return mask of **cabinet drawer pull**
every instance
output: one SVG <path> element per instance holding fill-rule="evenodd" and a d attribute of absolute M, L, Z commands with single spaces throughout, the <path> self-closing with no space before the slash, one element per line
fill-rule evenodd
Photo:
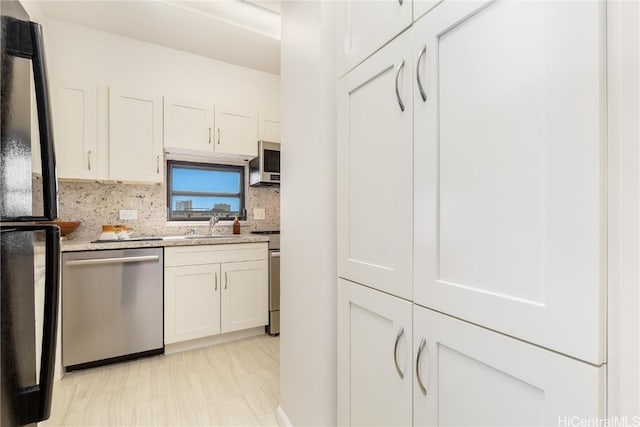
<path fill-rule="evenodd" d="M 211 144 L 211 137 L 212 131 L 210 126 L 208 129 L 208 143 Z"/>
<path fill-rule="evenodd" d="M 88 152 L 88 170 L 91 170 L 92 167 L 91 162 L 92 151 L 90 149 Z"/>
<path fill-rule="evenodd" d="M 159 154 L 156 159 L 157 173 L 159 173 L 160 172 L 159 167 Z"/>
<path fill-rule="evenodd" d="M 421 50 L 418 57 L 416 68 L 416 73 L 417 83 L 421 98 L 422 98 L 423 102 L 426 102 L 427 98 L 427 96 L 422 84 L 420 76 L 420 66 L 421 60 L 424 55 L 426 52 L 426 43 L 425 45 Z"/>
<path fill-rule="evenodd" d="M 401 98 L 398 85 L 398 81 L 401 70 L 404 68 L 405 63 L 404 59 L 399 66 L 396 72 L 395 81 L 395 90 L 397 98 L 398 103 L 402 112 L 406 111 L 405 110 L 405 106 Z"/>
<path fill-rule="evenodd" d="M 220 128 L 217 129 L 218 137 L 218 143 L 217 141 L 218 145 L 219 145 L 221 141 L 220 130 Z"/>
<path fill-rule="evenodd" d="M 426 344 L 426 340 L 423 336 L 419 344 L 417 356 L 416 361 L 416 374 L 418 385 L 422 393 L 425 395 L 427 394 L 427 390 L 422 381 L 422 379 L 420 373 L 420 362 L 422 353 Z"/>
<path fill-rule="evenodd" d="M 397 372 L 401 379 L 404 379 L 404 375 L 399 366 L 397 358 L 397 354 L 398 344 L 400 339 L 404 333 L 404 331 L 403 327 L 400 327 L 395 340 L 394 349 L 394 361 Z"/>
<path fill-rule="evenodd" d="M 225 290 L 227 289 L 228 285 L 228 281 L 227 272 L 225 272 Z"/>
<path fill-rule="evenodd" d="M 215 281 L 215 289 L 213 290 L 217 291 L 218 287 L 218 284 L 217 273 L 214 273 Z"/>

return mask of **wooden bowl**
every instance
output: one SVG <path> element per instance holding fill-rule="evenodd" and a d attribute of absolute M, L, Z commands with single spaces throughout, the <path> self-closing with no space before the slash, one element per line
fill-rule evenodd
<path fill-rule="evenodd" d="M 53 221 L 40 222 L 46 224 L 54 224 L 60 226 L 60 232 L 62 236 L 66 236 L 74 231 L 80 226 L 81 222 L 79 221 L 72 221 L 57 220 Z"/>

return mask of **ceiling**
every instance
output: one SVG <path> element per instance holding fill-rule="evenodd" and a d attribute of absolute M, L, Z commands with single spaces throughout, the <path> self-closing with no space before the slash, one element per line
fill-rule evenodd
<path fill-rule="evenodd" d="M 264 0 L 229 0 L 199 1 L 179 0 L 77 1 L 56 1 L 47 0 L 37 2 L 45 15 L 77 24 L 120 35 L 259 70 L 276 74 L 280 74 L 280 2 Z"/>

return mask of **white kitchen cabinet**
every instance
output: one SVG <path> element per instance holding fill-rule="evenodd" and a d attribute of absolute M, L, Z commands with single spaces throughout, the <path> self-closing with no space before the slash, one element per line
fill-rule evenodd
<path fill-rule="evenodd" d="M 409 26 L 412 21 L 412 0 L 346 0 L 337 3 L 337 58 L 339 75 L 344 74 L 370 55 Z"/>
<path fill-rule="evenodd" d="M 338 279 L 338 358 L 337 362 L 338 378 L 338 424 L 359 426 L 372 425 L 388 426 L 393 425 L 412 425 L 412 387 L 413 369 L 411 345 L 412 335 L 412 303 L 345 280 Z"/>
<path fill-rule="evenodd" d="M 257 156 L 258 126 L 256 113 L 251 111 L 240 108 L 216 105 L 215 110 L 215 151 L 222 153 L 244 155 L 248 157 L 253 157 Z"/>
<path fill-rule="evenodd" d="M 268 324 L 268 264 L 266 259 L 259 261 L 249 261 L 225 263 L 221 265 L 221 276 L 224 280 L 221 298 L 221 332 L 226 333 Z"/>
<path fill-rule="evenodd" d="M 167 344 L 219 334 L 220 330 L 220 263 L 180 266 L 165 269 L 164 289 L 165 295 L 164 342 Z"/>
<path fill-rule="evenodd" d="M 424 90 L 424 99 L 417 85 L 414 91 L 414 160 L 415 198 L 414 297 L 416 303 L 594 364 L 604 363 L 604 312 L 606 275 L 605 132 L 604 4 L 600 2 L 444 2 L 422 18 L 412 29 L 415 38 L 412 58 L 423 52 L 418 71 Z"/>
<path fill-rule="evenodd" d="M 604 419 L 605 367 L 597 367 L 418 306 L 414 306 L 413 321 L 413 361 L 416 365 L 413 392 L 414 425 L 486 426 L 554 426 L 568 424 L 570 419 Z"/>
<path fill-rule="evenodd" d="M 165 293 L 164 297 L 165 319 L 165 344 L 171 344 L 264 325 L 268 324 L 268 305 L 267 301 L 268 287 L 267 243 L 249 243 L 241 244 L 178 246 L 165 248 L 164 254 L 165 270 Z"/>
<path fill-rule="evenodd" d="M 280 120 L 267 115 L 259 115 L 259 121 L 258 138 L 261 140 L 280 143 Z"/>
<path fill-rule="evenodd" d="M 411 40 L 406 32 L 386 46 L 338 82 L 338 145 L 337 149 L 338 161 L 338 276 L 382 290 L 407 299 L 412 298 L 413 178 L 413 105 L 412 99 L 413 73 Z"/>
<path fill-rule="evenodd" d="M 430 11 L 438 5 L 442 3 L 445 0 L 412 0 L 413 10 L 413 20 L 416 21 L 425 14 Z"/>
<path fill-rule="evenodd" d="M 178 98 L 164 97 L 164 147 L 179 148 L 183 148 L 204 151 L 213 151 L 213 131 L 214 109 L 213 104 Z"/>
<path fill-rule="evenodd" d="M 97 161 L 98 152 L 97 147 L 97 132 L 96 121 L 97 115 L 96 92 L 96 86 L 92 84 L 84 84 L 75 82 L 54 85 L 54 109 L 55 127 L 56 165 L 59 178 L 90 179 L 100 178 L 98 174 Z"/>
<path fill-rule="evenodd" d="M 109 179 L 113 180 L 154 183 L 163 181 L 162 122 L 162 97 L 158 95 L 142 93 L 134 90 L 127 90 L 111 87 L 109 91 Z"/>

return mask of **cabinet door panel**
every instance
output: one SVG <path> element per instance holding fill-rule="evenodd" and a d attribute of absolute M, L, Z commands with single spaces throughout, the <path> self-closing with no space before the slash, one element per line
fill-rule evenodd
<path fill-rule="evenodd" d="M 411 303 L 403 300 L 354 283 L 339 279 L 338 286 L 338 425 L 412 425 L 412 375 L 411 350 L 412 324 Z M 396 360 L 398 368 L 403 375 L 402 379 L 396 367 Z M 397 338 L 401 328 L 404 332 Z"/>
<path fill-rule="evenodd" d="M 603 344 L 605 255 L 604 174 L 604 55 L 603 4 L 594 2 L 443 2 L 414 25 L 414 54 L 427 47 L 418 68 L 427 100 L 415 91 L 415 187 L 414 296 L 417 303 L 596 364 L 604 362 Z"/>
<path fill-rule="evenodd" d="M 220 295 L 222 283 L 220 273 L 220 264 L 201 265 L 165 268 L 165 293 L 164 297 L 165 311 L 165 344 L 169 344 L 182 341 L 214 335 L 220 333 Z"/>
<path fill-rule="evenodd" d="M 338 3 L 337 23 L 338 41 L 338 66 L 340 75 L 344 74 L 410 25 L 412 20 L 412 1 L 386 0 L 345 0 Z"/>
<path fill-rule="evenodd" d="M 426 339 L 416 370 L 426 390 L 426 395 L 419 387 L 417 374 L 414 381 L 414 425 L 428 425 L 475 426 L 480 425 L 507 426 L 558 425 L 561 419 L 574 416 L 584 419 L 602 418 L 604 414 L 604 367 L 597 367 L 485 329 L 430 310 L 414 306 L 414 354 L 417 359 L 421 341 Z"/>
<path fill-rule="evenodd" d="M 164 97 L 164 147 L 182 148 L 212 152 L 213 148 L 213 106 L 204 103 L 188 100 Z"/>
<path fill-rule="evenodd" d="M 97 137 L 96 118 L 97 110 L 95 86 L 72 83 L 58 85 L 56 108 L 54 112 L 56 121 L 56 132 L 57 170 L 60 178 L 93 179 L 97 178 Z"/>
<path fill-rule="evenodd" d="M 110 179 L 126 181 L 153 182 L 162 182 L 163 174 L 162 135 L 162 100 L 160 96 L 120 90 L 116 88 L 110 88 L 110 136 L 109 161 Z"/>
<path fill-rule="evenodd" d="M 222 278 L 224 282 L 221 299 L 221 328 L 223 333 L 265 325 L 268 323 L 268 261 L 251 261 L 222 264 Z"/>
<path fill-rule="evenodd" d="M 412 266 L 412 188 L 413 182 L 412 155 L 412 92 L 413 70 L 410 59 L 410 41 L 404 34 L 338 82 L 338 153 L 338 276 L 406 298 L 411 299 Z M 404 103 L 405 111 L 401 110 L 395 89 L 397 81 L 399 97 Z M 403 60 L 405 65 L 399 70 Z"/>
<path fill-rule="evenodd" d="M 280 122 L 281 121 L 264 117 L 260 118 L 259 139 L 266 141 L 275 142 L 280 143 Z"/>
<path fill-rule="evenodd" d="M 215 123 L 216 129 L 215 142 L 215 152 L 244 155 L 251 157 L 257 156 L 257 116 L 255 112 L 243 111 L 238 109 L 216 106 L 215 111 Z"/>

